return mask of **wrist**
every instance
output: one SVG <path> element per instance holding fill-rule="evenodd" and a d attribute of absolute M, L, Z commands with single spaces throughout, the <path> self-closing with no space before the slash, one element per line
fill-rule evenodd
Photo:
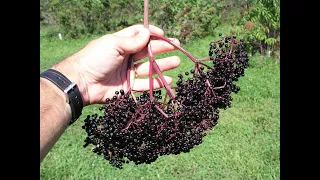
<path fill-rule="evenodd" d="M 39 108 L 44 110 L 49 109 L 54 109 L 55 111 L 59 111 L 57 110 L 61 109 L 61 112 L 58 112 L 56 113 L 64 117 L 63 119 L 70 120 L 72 116 L 71 108 L 68 104 L 68 99 L 67 95 L 63 92 L 54 84 L 47 79 L 43 78 L 40 78 L 40 89 L 41 89 L 40 93 L 40 97 L 41 99 L 45 99 L 44 104 L 45 102 L 44 106 L 48 108 Z M 66 126 L 68 123 L 68 121 L 66 121 Z"/>
<path fill-rule="evenodd" d="M 40 77 L 44 78 L 48 80 L 53 84 L 60 89 L 60 91 L 64 93 L 67 97 L 66 99 L 69 100 L 66 102 L 70 105 L 71 109 L 72 116 L 71 120 L 69 124 L 71 124 L 75 122 L 80 116 L 82 114 L 83 104 L 82 100 L 82 96 L 78 88 L 77 84 L 76 84 L 70 80 L 70 79 L 60 72 L 52 68 L 40 73 Z"/>
<path fill-rule="evenodd" d="M 80 92 L 82 99 L 83 106 L 85 106 L 89 104 L 88 101 L 89 97 L 88 99 L 87 87 L 84 81 L 83 82 L 82 74 L 79 72 L 82 72 L 79 63 L 78 63 L 74 60 L 70 61 L 69 59 L 65 59 L 67 60 L 63 61 L 56 65 L 51 68 L 55 70 L 56 70 L 63 74 L 65 76 L 72 82 L 76 84 Z"/>
<path fill-rule="evenodd" d="M 48 153 L 63 132 L 68 126 L 72 117 L 71 107 L 67 102 L 68 98 L 64 92 L 62 91 L 54 84 L 47 79 L 40 77 L 40 163 Z"/>

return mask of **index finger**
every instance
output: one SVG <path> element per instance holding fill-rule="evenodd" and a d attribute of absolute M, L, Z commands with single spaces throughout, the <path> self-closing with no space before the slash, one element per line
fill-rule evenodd
<path fill-rule="evenodd" d="M 141 24 L 136 24 L 138 25 L 133 25 L 119 31 L 115 33 L 113 33 L 113 35 L 120 36 L 129 36 L 131 37 L 136 35 L 140 32 L 142 28 L 144 28 L 145 27 Z M 161 29 L 155 26 L 151 25 L 149 25 L 149 28 L 150 32 L 154 33 L 161 36 L 164 36 L 164 31 Z"/>

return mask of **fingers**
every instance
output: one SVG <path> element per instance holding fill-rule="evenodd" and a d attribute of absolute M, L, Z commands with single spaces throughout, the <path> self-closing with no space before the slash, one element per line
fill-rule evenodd
<path fill-rule="evenodd" d="M 134 36 L 138 34 L 143 28 L 144 30 L 144 26 L 140 24 L 136 25 L 133 25 L 117 32 L 112 35 L 121 36 L 126 36 L 126 37 L 130 36 Z M 155 26 L 151 25 L 149 25 L 149 28 L 150 32 L 154 33 L 161 36 L 164 36 L 164 31 L 161 29 Z"/>
<path fill-rule="evenodd" d="M 144 58 L 148 56 L 147 45 L 149 41 L 150 37 L 150 32 L 161 36 L 165 36 L 163 30 L 155 26 L 151 25 L 149 25 L 149 30 L 148 30 L 142 25 L 134 25 L 112 34 L 111 37 L 114 39 L 112 40 L 116 45 L 116 49 L 121 55 L 123 54 L 136 53 L 134 60 L 138 60 Z M 151 40 L 151 45 L 153 54 L 159 54 L 164 52 L 168 52 L 176 49 L 175 47 L 164 41 L 160 40 Z M 172 40 L 176 43 L 174 44 L 180 45 L 180 43 L 176 38 Z"/>
<path fill-rule="evenodd" d="M 175 50 L 176 50 L 176 48 L 170 44 L 162 40 L 151 40 L 151 46 L 153 55 L 160 54 L 165 52 L 169 52 Z M 147 46 L 140 51 L 134 55 L 134 61 L 136 61 L 142 59 L 149 56 L 148 55 Z M 176 44 L 180 46 L 180 42 L 179 40 L 174 38 L 169 38 Z"/>
<path fill-rule="evenodd" d="M 121 55 L 134 53 L 139 51 L 145 47 L 149 41 L 150 33 L 146 28 L 142 28 L 137 35 L 131 36 L 119 36 L 111 35 L 110 37 L 111 43 L 112 41 L 115 45 L 115 47 L 114 47 Z"/>
<path fill-rule="evenodd" d="M 135 79 L 134 86 L 133 85 L 133 90 L 142 91 L 149 90 L 149 79 Z M 153 88 L 156 89 L 163 87 L 163 85 L 160 79 L 160 78 L 156 77 L 158 78 L 153 78 Z M 168 76 L 164 76 L 164 77 L 168 84 L 171 84 L 172 82 L 172 78 Z"/>
<path fill-rule="evenodd" d="M 156 60 L 156 61 L 161 71 L 165 71 L 178 67 L 180 64 L 180 58 L 176 56 L 171 56 L 173 57 L 162 58 L 164 59 Z M 149 61 L 147 62 L 142 62 L 135 65 L 136 71 L 136 75 L 139 76 L 145 76 L 149 74 Z M 155 71 L 153 71 L 153 74 L 155 74 Z"/>

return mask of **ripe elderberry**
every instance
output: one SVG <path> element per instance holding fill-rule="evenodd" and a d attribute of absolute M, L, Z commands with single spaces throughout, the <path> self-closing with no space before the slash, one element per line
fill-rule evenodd
<path fill-rule="evenodd" d="M 115 91 L 115 95 L 111 99 L 107 98 L 105 104 L 98 109 L 102 111 L 103 115 L 99 116 L 97 114 L 89 115 L 84 121 L 84 128 L 87 133 L 84 146 L 85 148 L 90 144 L 94 145 L 93 152 L 104 156 L 109 161 L 111 165 L 122 169 L 122 164 L 132 161 L 136 164 L 144 163 L 149 164 L 153 162 L 161 155 L 178 154 L 182 152 L 188 153 L 194 146 L 201 144 L 206 133 L 214 128 L 218 122 L 220 110 L 230 108 L 232 99 L 231 94 L 239 92 L 240 87 L 234 84 L 241 76 L 244 76 L 244 69 L 248 67 L 249 58 L 244 48 L 243 41 L 235 42 L 236 36 L 227 36 L 215 42 L 211 42 L 209 46 L 209 50 L 211 65 L 205 64 L 196 59 L 192 59 L 195 63 L 194 69 L 184 73 L 185 77 L 181 74 L 177 75 L 178 79 L 176 83 L 175 93 L 171 92 L 167 86 L 163 95 L 161 90 L 151 90 L 154 95 L 151 96 L 149 91 L 139 92 L 133 93 L 133 90 L 129 88 L 127 92 L 123 90 Z M 190 71 L 192 77 L 188 77 Z M 220 32 L 219 36 L 223 36 Z M 162 37 L 165 40 L 169 40 Z"/>

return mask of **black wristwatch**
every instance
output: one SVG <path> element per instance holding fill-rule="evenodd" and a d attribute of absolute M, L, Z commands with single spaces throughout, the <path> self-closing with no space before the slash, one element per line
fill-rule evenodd
<path fill-rule="evenodd" d="M 48 69 L 40 73 L 40 77 L 45 78 L 52 82 L 53 83 L 58 87 L 65 93 L 66 93 L 69 99 L 68 103 L 70 104 L 72 113 L 72 118 L 69 124 L 70 125 L 72 124 L 79 118 L 82 113 L 83 106 L 82 97 L 80 92 L 76 84 L 72 82 L 65 76 L 61 73 L 56 70 L 52 69 Z"/>

